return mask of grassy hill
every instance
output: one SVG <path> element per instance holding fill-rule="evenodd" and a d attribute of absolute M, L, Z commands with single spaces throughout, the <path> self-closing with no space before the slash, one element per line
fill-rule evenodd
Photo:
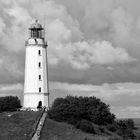
<path fill-rule="evenodd" d="M 4 112 L 5 113 L 0 113 L 0 140 L 28 140 L 30 135 L 32 132 L 32 127 L 33 127 L 35 122 L 39 115 L 39 112 L 27 111 L 29 112 L 24 111 L 22 112 L 12 112 L 8 113 Z"/>
<path fill-rule="evenodd" d="M 116 135 L 110 132 L 104 128 L 98 127 L 100 126 L 95 125 L 96 130 L 96 134 L 100 134 L 99 135 L 95 135 L 86 133 L 83 132 L 78 129 L 77 130 L 74 126 L 64 123 L 57 122 L 50 119 L 46 118 L 43 129 L 42 130 L 40 140 L 47 140 L 45 139 L 52 140 L 86 140 L 87 137 L 87 140 L 120 140 L 120 138 Z"/>

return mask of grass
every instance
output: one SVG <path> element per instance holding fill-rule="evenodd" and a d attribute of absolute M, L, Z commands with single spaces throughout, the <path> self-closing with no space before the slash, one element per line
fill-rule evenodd
<path fill-rule="evenodd" d="M 32 128 L 37 118 L 38 118 L 39 112 L 27 111 L 29 112 L 24 111 L 22 112 L 16 112 L 4 113 L 0 113 L 0 140 L 28 140 L 29 137 L 32 131 Z"/>
<path fill-rule="evenodd" d="M 119 140 L 118 138 L 114 139 L 114 136 L 105 135 L 102 133 L 104 135 L 96 135 L 85 133 L 75 128 L 74 127 L 74 126 L 64 123 L 57 122 L 50 119 L 46 118 L 43 129 L 42 130 L 40 140 L 85 140 L 86 137 L 87 139 L 88 140 Z"/>

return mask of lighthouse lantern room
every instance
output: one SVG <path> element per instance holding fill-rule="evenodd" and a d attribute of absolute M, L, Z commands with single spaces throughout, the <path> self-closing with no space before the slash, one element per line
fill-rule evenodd
<path fill-rule="evenodd" d="M 27 109 L 36 110 L 37 110 L 37 107 L 40 106 L 48 108 L 49 106 L 49 93 L 48 74 L 47 53 L 47 44 L 45 41 L 44 29 L 40 23 L 36 20 L 35 23 L 32 24 L 29 29 L 29 37 L 25 44 L 26 44 L 26 48 L 25 67 L 25 72 L 24 87 L 24 91 L 23 108 Z"/>

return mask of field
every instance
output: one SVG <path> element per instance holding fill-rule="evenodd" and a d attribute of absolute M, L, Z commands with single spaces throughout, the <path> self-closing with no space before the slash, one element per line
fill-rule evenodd
<path fill-rule="evenodd" d="M 27 111 L 29 112 L 22 111 L 24 112 L 17 112 L 5 113 L 1 113 L 0 116 L 0 140 L 26 140 L 24 139 L 28 140 L 29 137 L 32 131 L 32 128 L 39 114 L 39 112 Z"/>
<path fill-rule="evenodd" d="M 107 136 L 103 135 L 99 136 L 100 135 L 94 135 L 85 133 L 75 128 L 71 125 L 65 123 L 61 123 L 51 120 L 47 118 L 46 118 L 43 129 L 41 133 L 41 135 L 40 140 L 120 140 L 118 139 L 111 139 L 112 136 Z"/>

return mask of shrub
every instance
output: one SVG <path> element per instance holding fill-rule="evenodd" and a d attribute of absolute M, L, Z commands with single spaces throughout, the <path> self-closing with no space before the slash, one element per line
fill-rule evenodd
<path fill-rule="evenodd" d="M 95 134 L 94 128 L 91 122 L 86 120 L 81 120 L 77 125 L 76 127 L 81 130 L 85 132 L 86 132 L 90 133 Z"/>
<path fill-rule="evenodd" d="M 116 132 L 118 132 L 116 133 L 125 138 L 130 138 L 134 139 L 135 137 L 132 127 L 132 125 L 130 125 L 130 120 L 118 120 L 117 123 L 117 127 L 118 127 Z"/>
<path fill-rule="evenodd" d="M 105 127 L 112 132 L 116 132 L 117 128 L 117 124 L 115 123 L 111 123 L 113 124 L 109 124 Z"/>
<path fill-rule="evenodd" d="M 16 97 L 12 96 L 8 96 L 6 97 L 1 97 L 0 100 L 0 112 L 9 111 L 15 111 L 20 108 L 21 108 L 20 100 L 19 100 L 17 96 Z"/>
<path fill-rule="evenodd" d="M 100 132 L 103 133 L 105 132 L 105 129 L 103 127 L 99 127 Z"/>
<path fill-rule="evenodd" d="M 133 119 L 128 119 L 127 122 L 128 126 L 132 129 L 135 129 L 135 125 Z"/>
<path fill-rule="evenodd" d="M 100 100 L 95 97 L 76 97 L 68 96 L 65 98 L 57 98 L 54 102 L 52 106 L 48 112 L 48 114 L 50 118 L 58 121 L 62 121 L 70 123 L 72 122 L 72 124 L 76 122 L 74 120 L 78 121 L 81 120 L 87 120 L 92 122 L 96 124 L 103 125 L 112 124 L 110 123 L 114 122 L 115 117 L 110 111 L 109 105 L 107 105 Z"/>

